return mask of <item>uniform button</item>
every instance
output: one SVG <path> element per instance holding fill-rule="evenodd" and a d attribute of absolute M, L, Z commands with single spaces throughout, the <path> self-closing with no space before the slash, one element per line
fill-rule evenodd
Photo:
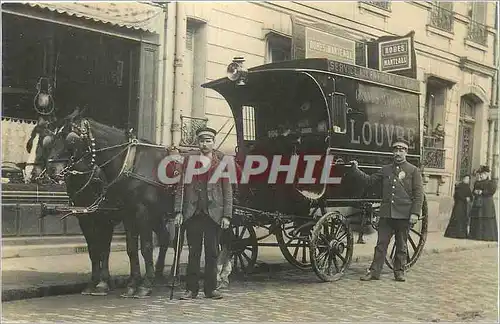
<path fill-rule="evenodd" d="M 395 189 L 395 186 L 391 187 L 394 189 Z"/>
<path fill-rule="evenodd" d="M 394 203 L 394 201 L 391 202 Z"/>
<path fill-rule="evenodd" d="M 396 182 L 396 179 L 394 179 L 393 182 Z"/>
<path fill-rule="evenodd" d="M 392 193 L 393 196 L 396 194 Z"/>

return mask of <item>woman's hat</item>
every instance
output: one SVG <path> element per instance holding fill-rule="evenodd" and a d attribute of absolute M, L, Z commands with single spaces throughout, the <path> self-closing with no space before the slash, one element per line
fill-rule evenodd
<path fill-rule="evenodd" d="M 482 167 L 481 165 L 477 171 L 477 173 L 489 173 L 490 171 L 490 167 L 486 165 L 482 165 Z"/>

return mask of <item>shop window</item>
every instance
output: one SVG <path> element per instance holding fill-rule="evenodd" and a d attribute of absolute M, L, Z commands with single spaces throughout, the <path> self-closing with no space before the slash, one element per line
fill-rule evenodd
<path fill-rule="evenodd" d="M 279 62 L 286 61 L 291 59 L 291 39 L 283 36 L 272 33 L 267 35 L 267 46 L 266 63 L 274 63 Z"/>

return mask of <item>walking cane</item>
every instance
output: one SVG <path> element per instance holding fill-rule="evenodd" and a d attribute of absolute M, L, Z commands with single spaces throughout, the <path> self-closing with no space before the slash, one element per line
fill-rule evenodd
<path fill-rule="evenodd" d="M 173 298 L 173 293 L 179 265 L 180 244 L 181 230 L 181 225 L 176 225 L 176 233 L 177 237 L 174 255 L 174 259 L 173 266 L 174 266 L 172 282 L 171 283 L 170 300 L 174 299 Z"/>
<path fill-rule="evenodd" d="M 178 273 L 179 261 L 180 251 L 181 245 L 180 238 L 181 240 L 182 225 L 176 225 L 176 233 L 177 237 L 175 249 L 174 253 L 174 257 L 173 268 L 174 266 L 173 276 L 171 284 L 170 299 L 171 301 L 173 298 L 173 294 L 175 282 Z M 183 205 L 184 193 L 184 185 L 183 178 L 181 175 L 181 178 L 182 184 L 180 189 L 181 191 L 180 205 L 182 210 Z"/>

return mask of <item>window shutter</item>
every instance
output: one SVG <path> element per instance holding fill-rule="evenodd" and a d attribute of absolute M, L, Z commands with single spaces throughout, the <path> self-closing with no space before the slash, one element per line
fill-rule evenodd
<path fill-rule="evenodd" d="M 193 51 L 194 36 L 195 32 L 195 28 L 192 26 L 190 26 L 188 25 L 186 33 L 186 50 Z"/>
<path fill-rule="evenodd" d="M 155 142 L 156 132 L 156 100 L 157 92 L 156 85 L 158 66 L 158 46 L 149 44 L 141 43 L 140 52 L 140 58 L 141 62 L 140 66 L 139 89 L 139 103 L 138 126 L 138 137 Z"/>

